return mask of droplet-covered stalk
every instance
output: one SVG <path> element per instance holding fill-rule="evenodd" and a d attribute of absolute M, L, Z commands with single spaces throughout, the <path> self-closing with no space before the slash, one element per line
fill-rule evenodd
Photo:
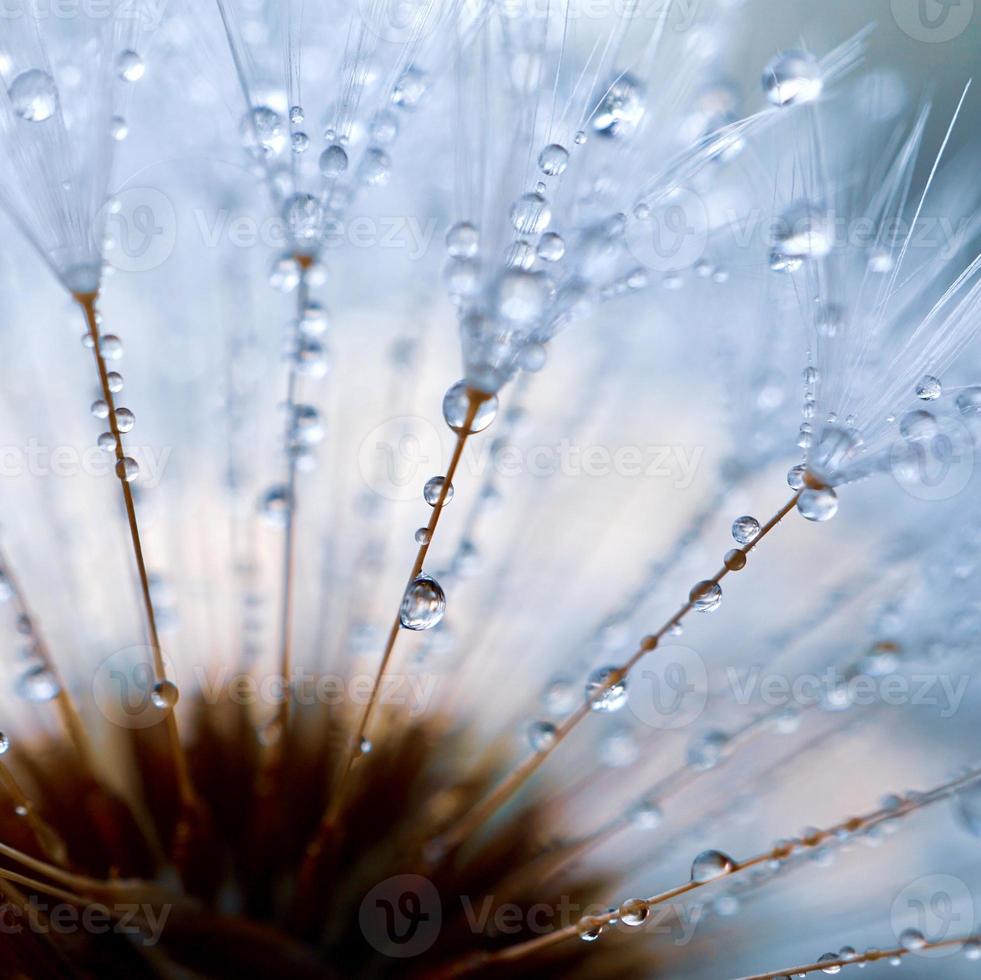
<path fill-rule="evenodd" d="M 337 782 L 333 790 L 331 800 L 314 837 L 307 849 L 301 881 L 310 875 L 342 808 L 351 771 L 358 757 L 371 749 L 366 737 L 381 683 L 392 657 L 399 632 L 402 627 L 413 629 L 425 628 L 439 620 L 423 623 L 424 614 L 416 606 L 429 608 L 442 601 L 442 593 L 433 581 L 421 575 L 424 563 L 433 541 L 443 508 L 453 495 L 453 481 L 467 440 L 474 431 L 480 407 L 494 397 L 468 387 L 466 412 L 460 425 L 454 427 L 457 433 L 455 445 L 445 476 L 427 484 L 427 498 L 433 509 L 429 522 L 418 536 L 419 546 L 400 605 L 390 629 L 384 651 Z M 437 487 L 439 491 L 433 496 L 431 491 Z"/>
<path fill-rule="evenodd" d="M 616 668 L 603 668 L 591 676 L 587 691 L 587 700 L 556 727 L 554 734 L 536 753 L 523 761 L 486 797 L 440 836 L 438 852 L 447 853 L 457 848 L 517 792 L 579 723 L 592 711 L 613 711 L 626 702 L 626 678 L 630 671 L 643 657 L 656 648 L 661 639 L 675 629 L 690 612 L 696 609 L 705 611 L 716 608 L 721 597 L 720 581 L 730 572 L 744 568 L 747 554 L 787 516 L 797 503 L 799 491 L 760 529 L 758 534 L 741 547 L 727 553 L 724 566 L 710 579 L 700 582 L 691 590 L 689 600 L 655 632 L 644 637 L 635 652 L 623 666 Z"/>
<path fill-rule="evenodd" d="M 459 960 L 440 973 L 441 977 L 461 976 L 489 965 L 516 961 L 571 938 L 577 937 L 590 942 L 598 939 L 605 927 L 619 920 L 628 925 L 641 925 L 649 916 L 651 909 L 703 887 L 747 869 L 785 860 L 794 854 L 809 851 L 845 835 L 850 836 L 870 829 L 886 821 L 897 820 L 936 802 L 949 798 L 954 792 L 981 781 L 981 768 L 975 768 L 922 794 L 914 794 L 902 799 L 895 805 L 880 807 L 864 815 L 852 817 L 828 828 L 808 830 L 801 838 L 780 841 L 770 849 L 742 861 L 736 861 L 721 852 L 712 850 L 702 852 L 693 860 L 690 880 L 646 899 L 629 899 L 618 908 L 596 916 L 586 916 L 578 922 L 533 939 L 490 953 L 477 953 Z"/>
<path fill-rule="evenodd" d="M 142 546 L 131 483 L 138 471 L 135 461 L 125 455 L 120 417 L 117 411 L 113 392 L 118 389 L 107 369 L 103 352 L 96 307 L 98 292 L 75 294 L 75 298 L 84 312 L 108 418 L 116 460 L 115 471 L 120 483 L 129 525 L 131 542 L 137 568 L 151 649 L 155 682 L 153 699 L 155 704 L 166 709 L 164 720 L 177 780 L 178 790 L 184 812 L 175 843 L 179 843 L 186 832 L 191 815 L 198 807 L 198 799 L 194 790 L 187 760 L 179 735 L 174 709 L 178 696 L 177 687 L 167 678 Z"/>

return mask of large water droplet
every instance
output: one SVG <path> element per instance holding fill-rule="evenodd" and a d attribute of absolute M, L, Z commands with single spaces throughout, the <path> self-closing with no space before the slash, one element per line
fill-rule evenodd
<path fill-rule="evenodd" d="M 736 865 L 728 855 L 716 850 L 705 850 L 694 859 L 691 870 L 691 881 L 698 883 L 704 883 L 730 873 Z"/>
<path fill-rule="evenodd" d="M 629 899 L 620 905 L 618 912 L 620 921 L 625 925 L 632 927 L 636 927 L 641 925 L 647 920 L 650 911 L 648 905 L 643 899 Z"/>
<path fill-rule="evenodd" d="M 512 225 L 518 233 L 532 235 L 539 234 L 547 228 L 551 220 L 551 210 L 547 201 L 544 196 L 536 192 L 532 192 L 521 195 L 512 206 L 510 214 Z"/>
<path fill-rule="evenodd" d="M 9 96 L 15 112 L 21 118 L 31 122 L 42 122 L 54 115 L 59 105 L 57 88 L 51 75 L 41 69 L 29 69 L 17 75 L 11 84 L 9 90 Z"/>
<path fill-rule="evenodd" d="M 4 733 L 0 731 L 0 755 L 5 754 L 9 750 L 10 746 L 10 742 L 8 736 Z"/>
<path fill-rule="evenodd" d="M 804 488 L 797 499 L 797 508 L 799 513 L 808 520 L 816 522 L 821 522 L 829 520 L 836 514 L 838 507 L 838 497 L 833 489 L 828 487 L 819 489 Z"/>
<path fill-rule="evenodd" d="M 321 173 L 329 179 L 337 178 L 347 170 L 349 163 L 347 152 L 341 145 L 335 143 L 327 147 L 320 155 L 318 163 Z"/>
<path fill-rule="evenodd" d="M 479 231 L 471 222 L 463 221 L 451 226 L 446 235 L 446 247 L 450 256 L 457 258 L 471 258 L 477 253 L 479 246 Z"/>
<path fill-rule="evenodd" d="M 443 487 L 446 482 L 444 476 L 434 476 L 427 481 L 424 487 L 423 494 L 426 503 L 435 507 L 438 502 Z M 442 504 L 444 507 L 453 499 L 454 491 L 452 484 L 448 484 Z"/>
<path fill-rule="evenodd" d="M 691 590 L 689 594 L 689 600 L 697 612 L 712 612 L 721 604 L 722 590 L 718 583 L 711 580 L 704 580 L 697 583 Z"/>
<path fill-rule="evenodd" d="M 562 174 L 568 165 L 569 154 L 565 147 L 558 144 L 549 144 L 541 150 L 538 159 L 538 163 L 542 172 L 550 177 Z"/>
<path fill-rule="evenodd" d="M 718 730 L 713 730 L 694 737 L 687 750 L 687 759 L 689 766 L 697 771 L 707 771 L 716 767 L 725 755 L 729 742 L 729 737 L 725 732 Z"/>
<path fill-rule="evenodd" d="M 470 390 L 465 381 L 459 381 L 450 387 L 444 397 L 442 405 L 443 415 L 448 426 L 456 432 L 463 430 L 470 408 Z M 482 431 L 493 422 L 497 412 L 498 401 L 496 396 L 491 396 L 481 401 L 469 429 L 470 434 Z"/>
<path fill-rule="evenodd" d="M 753 517 L 748 515 L 738 517 L 733 523 L 731 530 L 734 540 L 742 546 L 754 540 L 760 531 L 760 525 L 758 520 Z"/>
<path fill-rule="evenodd" d="M 308 247 L 317 241 L 321 234 L 323 223 L 323 211 L 319 199 L 311 194 L 297 193 L 287 199 L 283 207 L 283 217 L 291 240 L 299 245 Z"/>
<path fill-rule="evenodd" d="M 427 630 L 437 625 L 443 618 L 446 605 L 445 594 L 437 581 L 428 575 L 423 574 L 416 577 L 406 590 L 400 609 L 400 621 L 402 626 L 411 630 Z"/>

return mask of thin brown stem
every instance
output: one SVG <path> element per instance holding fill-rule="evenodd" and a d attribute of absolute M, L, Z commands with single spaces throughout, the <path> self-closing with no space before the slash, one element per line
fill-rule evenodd
<path fill-rule="evenodd" d="M 280 645 L 279 668 L 281 687 L 275 744 L 276 766 L 281 763 L 290 715 L 292 660 L 292 630 L 295 596 L 296 487 L 297 467 L 293 443 L 295 434 L 297 395 L 299 380 L 294 350 L 291 355 L 287 381 L 285 447 L 287 459 L 287 505 L 282 556 L 282 602 L 280 620 Z M 299 271 L 299 281 L 297 289 L 297 316 L 293 339 L 294 345 L 298 343 L 300 332 L 299 325 L 308 301 L 308 272 L 313 260 L 308 256 L 296 255 Z"/>
<path fill-rule="evenodd" d="M 45 639 L 39 628 L 27 601 L 24 590 L 4 552 L 0 547 L 0 570 L 10 589 L 17 614 L 30 624 L 32 644 L 32 650 L 54 682 L 57 690 L 55 700 L 62 724 L 74 747 L 84 768 L 95 778 L 97 771 L 92 744 L 84 727 L 77 706 L 62 677 Z"/>
<path fill-rule="evenodd" d="M 591 703 L 585 703 L 572 712 L 558 727 L 550 744 L 522 762 L 507 775 L 490 794 L 468 811 L 439 838 L 440 850 L 447 853 L 456 849 L 522 787 L 576 726 L 590 713 Z M 603 693 L 623 681 L 635 665 L 645 656 L 656 648 L 661 639 L 677 626 L 696 606 L 690 599 L 655 632 L 644 637 L 635 652 L 623 666 L 611 672 L 605 688 L 594 695 L 595 700 L 602 697 Z M 740 549 L 745 557 L 793 510 L 800 493 L 796 493 L 763 526 L 755 538 Z M 709 581 L 718 584 L 731 569 L 724 565 Z"/>
<path fill-rule="evenodd" d="M 125 471 L 125 454 L 122 436 L 116 416 L 115 402 L 102 349 L 97 310 L 98 292 L 75 294 L 75 298 L 84 312 L 101 385 L 102 396 L 108 410 L 108 419 L 114 442 L 117 472 L 126 510 L 132 546 L 137 568 L 151 649 L 154 674 L 158 684 L 167 679 L 146 567 L 132 490 Z M 177 781 L 178 790 L 184 813 L 178 836 L 185 832 L 191 813 L 198 809 L 198 799 L 192 784 L 187 758 L 180 740 L 174 708 L 170 707 L 164 719 Z"/>
<path fill-rule="evenodd" d="M 766 851 L 741 861 L 732 861 L 716 875 L 705 879 L 691 880 L 638 902 L 647 911 L 689 893 L 753 867 L 785 860 L 793 854 L 810 851 L 843 834 L 852 835 L 869 829 L 886 821 L 898 819 L 949 796 L 958 790 L 981 780 L 981 769 L 974 769 L 927 792 L 906 798 L 897 806 L 881 807 L 864 815 L 850 818 L 828 828 L 809 831 L 804 837 L 788 841 L 782 841 Z M 606 927 L 619 918 L 619 911 L 612 910 L 601 915 L 588 917 L 584 920 L 524 942 L 490 953 L 472 954 L 449 965 L 439 976 L 450 977 L 464 975 L 492 964 L 520 960 L 569 939 L 582 935 L 583 931 L 592 931 Z"/>
<path fill-rule="evenodd" d="M 301 873 L 301 882 L 308 880 L 341 812 L 352 769 L 361 752 L 361 748 L 367 732 L 376 703 L 378 691 L 390 663 L 401 626 L 401 600 L 390 629 L 384 651 L 373 681 L 371 690 L 361 713 L 354 737 L 350 744 L 329 804 L 315 834 L 307 849 Z M 455 446 L 422 542 L 419 547 L 407 581 L 407 590 L 421 572 L 430 548 L 466 443 L 480 407 L 490 396 L 469 388 L 467 412 L 462 427 L 458 430 Z"/>
<path fill-rule="evenodd" d="M 26 821 L 42 851 L 56 864 L 65 868 L 68 863 L 67 847 L 62 837 L 50 824 L 39 815 L 33 804 L 7 766 L 0 764 L 0 786 L 10 797 L 14 804 L 15 812 Z"/>
<path fill-rule="evenodd" d="M 880 961 L 887 961 L 907 955 L 913 952 L 919 953 L 930 950 L 981 942 L 981 933 L 959 937 L 926 942 L 914 950 L 902 946 L 883 949 L 872 949 L 860 954 L 856 953 L 847 958 L 839 957 L 783 969 L 777 971 L 750 975 L 737 980 L 780 980 L 787 977 L 797 977 L 811 973 L 826 972 L 836 967 L 863 966 L 868 963 Z"/>

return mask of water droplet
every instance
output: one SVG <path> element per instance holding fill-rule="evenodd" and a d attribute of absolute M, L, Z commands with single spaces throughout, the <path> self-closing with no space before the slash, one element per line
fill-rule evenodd
<path fill-rule="evenodd" d="M 554 262 L 559 261 L 565 254 L 566 247 L 564 239 L 559 234 L 552 232 L 548 232 L 541 236 L 537 250 L 537 254 L 543 261 Z"/>
<path fill-rule="evenodd" d="M 734 539 L 738 544 L 743 545 L 748 544 L 756 538 L 760 531 L 760 525 L 757 519 L 748 515 L 744 515 L 735 519 L 732 525 L 731 532 Z"/>
<path fill-rule="evenodd" d="M 726 568 L 731 571 L 738 571 L 743 569 L 748 561 L 745 552 L 740 549 L 731 549 L 725 553 L 723 561 Z"/>
<path fill-rule="evenodd" d="M 470 407 L 469 388 L 465 381 L 459 381 L 450 387 L 444 397 L 442 405 L 443 415 L 448 426 L 456 432 L 461 432 L 464 427 Z M 480 402 L 469 430 L 470 433 L 476 433 L 484 430 L 491 424 L 496 416 L 498 405 L 497 397 L 492 395 Z"/>
<path fill-rule="evenodd" d="M 327 364 L 326 351 L 321 343 L 315 339 L 308 337 L 302 337 L 298 343 L 293 354 L 293 362 L 298 373 L 306 377 L 315 378 L 323 377 L 327 372 Z"/>
<path fill-rule="evenodd" d="M 299 284 L 300 276 L 300 269 L 296 259 L 290 254 L 280 256 L 274 260 L 270 273 L 269 281 L 272 288 L 284 293 L 291 292 Z"/>
<path fill-rule="evenodd" d="M 446 604 L 445 595 L 438 582 L 430 576 L 423 574 L 416 577 L 406 590 L 400 609 L 400 622 L 403 627 L 413 630 L 427 630 L 437 625 L 444 616 Z"/>
<path fill-rule="evenodd" d="M 122 358 L 123 354 L 123 346 L 120 338 L 112 333 L 101 336 L 99 344 L 99 351 L 104 360 L 118 360 Z"/>
<path fill-rule="evenodd" d="M 365 151 L 358 169 L 358 179 L 367 186 L 383 186 L 388 183 L 391 172 L 391 161 L 389 155 L 379 147 L 371 147 Z"/>
<path fill-rule="evenodd" d="M 306 305 L 298 322 L 298 327 L 301 333 L 307 337 L 315 337 L 323 335 L 326 331 L 328 326 L 328 316 L 323 307 L 316 303 L 311 302 Z"/>
<path fill-rule="evenodd" d="M 311 446 L 316 445 L 323 439 L 324 429 L 318 409 L 312 405 L 296 404 L 293 410 L 293 426 L 290 434 L 291 442 L 304 446 Z"/>
<path fill-rule="evenodd" d="M 176 685 L 168 680 L 163 680 L 155 684 L 151 693 L 151 700 L 154 706 L 160 709 L 171 709 L 176 705 L 179 699 L 179 691 Z"/>
<path fill-rule="evenodd" d="M 43 122 L 55 114 L 59 105 L 58 92 L 53 77 L 42 69 L 29 69 L 17 75 L 11 84 L 8 93 L 14 110 L 19 117 L 29 122 Z"/>
<path fill-rule="evenodd" d="M 802 516 L 811 521 L 820 522 L 829 520 L 836 514 L 838 507 L 838 500 L 835 491 L 829 487 L 819 489 L 804 488 L 797 499 L 797 510 Z"/>
<path fill-rule="evenodd" d="M 569 153 L 561 144 L 549 144 L 541 150 L 538 159 L 538 164 L 542 172 L 550 177 L 562 174 L 568 165 Z"/>
<path fill-rule="evenodd" d="M 915 389 L 916 396 L 923 401 L 932 401 L 938 399 L 942 393 L 942 385 L 939 379 L 930 375 L 924 375 L 918 382 Z"/>
<path fill-rule="evenodd" d="M 115 436 L 110 432 L 102 432 L 97 439 L 97 445 L 99 449 L 107 453 L 114 453 L 116 445 Z"/>
<path fill-rule="evenodd" d="M 832 952 L 828 952 L 820 956 L 817 961 L 819 963 L 831 961 L 837 961 L 839 958 L 837 954 Z M 832 966 L 824 967 L 821 972 L 827 974 L 836 974 L 840 972 L 841 966 L 836 964 Z"/>
<path fill-rule="evenodd" d="M 705 883 L 730 873 L 736 865 L 730 857 L 717 850 L 705 850 L 694 859 L 691 870 L 691 881 L 698 883 Z"/>
<path fill-rule="evenodd" d="M 117 142 L 125 140 L 129 131 L 126 121 L 122 116 L 116 115 L 112 117 L 110 124 L 110 134 L 113 140 Z"/>
<path fill-rule="evenodd" d="M 427 86 L 426 74 L 415 66 L 409 65 L 403 71 L 393 89 L 391 99 L 394 104 L 404 109 L 411 109 L 417 106 L 425 93 Z"/>
<path fill-rule="evenodd" d="M 729 744 L 729 736 L 721 730 L 713 730 L 694 737 L 689 745 L 687 752 L 687 761 L 689 766 L 697 771 L 708 771 L 716 767 L 725 755 Z"/>
<path fill-rule="evenodd" d="M 60 694 L 60 688 L 54 675 L 44 664 L 37 664 L 26 669 L 20 676 L 15 685 L 16 694 L 22 699 L 32 703 L 45 703 L 51 701 Z"/>
<path fill-rule="evenodd" d="M 627 702 L 626 678 L 621 676 L 618 668 L 608 666 L 597 669 L 590 674 L 585 687 L 585 697 L 590 709 L 597 712 L 610 713 L 620 710 Z"/>
<path fill-rule="evenodd" d="M 358 750 L 360 755 L 367 755 L 372 751 L 373 745 L 370 739 L 366 737 L 362 737 L 359 743 Z"/>
<path fill-rule="evenodd" d="M 970 961 L 974 961 L 981 960 L 981 940 L 975 939 L 969 939 L 964 944 L 962 948 L 966 959 Z"/>
<path fill-rule="evenodd" d="M 285 146 L 286 138 L 282 117 L 275 110 L 267 106 L 261 105 L 255 107 L 244 115 L 240 124 L 240 133 L 244 146 L 255 154 L 267 157 L 276 157 Z"/>
<path fill-rule="evenodd" d="M 428 527 L 419 527 L 414 533 L 414 539 L 416 543 L 421 545 L 430 543 L 431 538 L 431 534 Z"/>
<path fill-rule="evenodd" d="M 804 488 L 806 469 L 804 464 L 798 464 L 789 470 L 787 476 L 787 483 L 793 490 L 798 490 Z"/>
<path fill-rule="evenodd" d="M 399 129 L 399 123 L 398 118 L 392 110 L 384 109 L 376 113 L 371 123 L 370 133 L 373 141 L 382 145 L 388 145 L 394 142 L 398 135 Z"/>
<path fill-rule="evenodd" d="M 139 466 L 135 459 L 131 457 L 124 457 L 117 461 L 115 467 L 115 472 L 118 478 L 128 483 L 132 482 L 139 476 Z"/>
<path fill-rule="evenodd" d="M 291 148 L 294 153 L 304 153 L 309 148 L 310 142 L 309 136 L 305 132 L 297 131 L 291 135 L 290 140 Z"/>
<path fill-rule="evenodd" d="M 632 927 L 636 927 L 642 925 L 647 919 L 650 913 L 649 907 L 645 901 L 641 899 L 633 898 L 635 899 L 629 899 L 620 905 L 618 912 L 619 920 L 625 925 Z"/>
<path fill-rule="evenodd" d="M 109 411 L 107 403 L 103 400 L 100 399 L 93 402 L 90 409 L 92 415 L 98 419 L 104 419 L 108 417 Z"/>
<path fill-rule="evenodd" d="M 777 54 L 768 64 L 763 72 L 762 83 L 764 92 L 768 100 L 774 105 L 783 106 L 813 101 L 820 95 L 823 83 L 817 59 L 811 53 L 795 50 Z"/>
<path fill-rule="evenodd" d="M 601 918 L 594 916 L 583 916 L 577 923 L 577 929 L 580 939 L 586 942 L 593 942 L 599 939 L 604 927 L 604 923 Z"/>
<path fill-rule="evenodd" d="M 636 127 L 644 114 L 644 105 L 641 98 L 642 90 L 639 81 L 629 73 L 622 73 L 611 83 L 592 117 L 593 130 L 599 135 L 606 138 L 614 138 L 628 136 Z"/>
<path fill-rule="evenodd" d="M 318 163 L 321 173 L 330 180 L 336 178 L 347 170 L 349 163 L 347 152 L 341 145 L 335 143 L 327 147 L 320 155 Z"/>
<path fill-rule="evenodd" d="M 512 206 L 510 214 L 512 225 L 520 234 L 538 235 L 548 227 L 551 220 L 551 210 L 546 199 L 536 191 L 519 196 Z"/>
<path fill-rule="evenodd" d="M 771 271 L 786 273 L 793 273 L 799 270 L 803 264 L 803 259 L 799 256 L 788 256 L 780 250 L 775 248 L 770 251 L 768 264 Z"/>
<path fill-rule="evenodd" d="M 428 505 L 435 507 L 439 501 L 440 494 L 444 485 L 446 482 L 444 476 L 434 476 L 427 481 L 424 487 L 423 493 L 424 499 Z M 445 506 L 453 500 L 454 490 L 452 484 L 448 484 L 443 501 L 441 506 Z"/>
<path fill-rule="evenodd" d="M 297 193 L 287 199 L 283 207 L 283 218 L 292 241 L 302 246 L 308 246 L 314 243 L 320 236 L 323 224 L 323 211 L 319 199 L 311 194 Z"/>
<path fill-rule="evenodd" d="M 450 227 L 446 234 L 446 248 L 450 256 L 458 258 L 471 258 L 477 253 L 479 246 L 479 232 L 471 222 L 463 221 L 457 223 Z"/>
<path fill-rule="evenodd" d="M 125 407 L 115 409 L 114 416 L 117 427 L 121 433 L 125 433 L 131 431 L 135 425 L 135 416 L 132 411 Z"/>
<path fill-rule="evenodd" d="M 663 814 L 660 808 L 654 801 L 644 800 L 635 805 L 628 814 L 633 827 L 640 830 L 654 830 L 662 824 Z"/>
<path fill-rule="evenodd" d="M 547 358 L 547 351 L 545 346 L 539 343 L 529 342 L 523 346 L 517 360 L 520 368 L 529 373 L 535 373 L 541 370 L 545 365 Z"/>
<path fill-rule="evenodd" d="M 547 711 L 554 715 L 561 716 L 567 714 L 576 704 L 576 691 L 574 685 L 566 679 L 558 679 L 552 681 L 545 690 L 543 697 L 543 703 Z"/>
<path fill-rule="evenodd" d="M 808 259 L 826 256 L 830 252 L 834 242 L 834 227 L 827 212 L 815 207 L 807 202 L 799 202 L 783 212 L 775 226 L 774 235 L 774 252 L 788 262 L 800 259 Z"/>
<path fill-rule="evenodd" d="M 697 583 L 691 590 L 689 594 L 689 600 L 697 612 L 711 612 L 718 608 L 721 602 L 722 594 L 721 586 L 716 582 L 709 580 L 704 580 Z"/>
<path fill-rule="evenodd" d="M 556 727 L 552 723 L 543 721 L 536 721 L 529 726 L 528 733 L 528 739 L 532 749 L 537 752 L 543 751 L 548 748 L 554 743 L 556 734 Z"/>
<path fill-rule="evenodd" d="M 981 414 L 981 386 L 970 386 L 961 391 L 956 398 L 956 405 L 961 414 L 966 415 L 974 415 Z"/>
<path fill-rule="evenodd" d="M 145 75 L 145 64 L 139 54 L 130 48 L 121 52 L 117 58 L 116 65 L 118 75 L 123 81 L 134 82 L 139 80 Z"/>
<path fill-rule="evenodd" d="M 10 742 L 8 736 L 0 730 L 0 755 L 5 754 L 9 750 L 10 746 Z"/>
<path fill-rule="evenodd" d="M 505 257 L 505 263 L 507 266 L 527 270 L 532 268 L 535 262 L 536 256 L 535 248 L 527 241 L 522 239 L 514 242 L 508 247 Z"/>
<path fill-rule="evenodd" d="M 926 946 L 926 939 L 919 930 L 911 928 L 907 928 L 900 933 L 899 940 L 899 944 L 906 949 L 911 950 L 916 950 L 921 949 Z"/>
<path fill-rule="evenodd" d="M 287 522 L 290 506 L 288 490 L 284 487 L 278 485 L 270 488 L 263 494 L 259 504 L 259 514 L 268 524 L 279 527 L 284 527 Z"/>

